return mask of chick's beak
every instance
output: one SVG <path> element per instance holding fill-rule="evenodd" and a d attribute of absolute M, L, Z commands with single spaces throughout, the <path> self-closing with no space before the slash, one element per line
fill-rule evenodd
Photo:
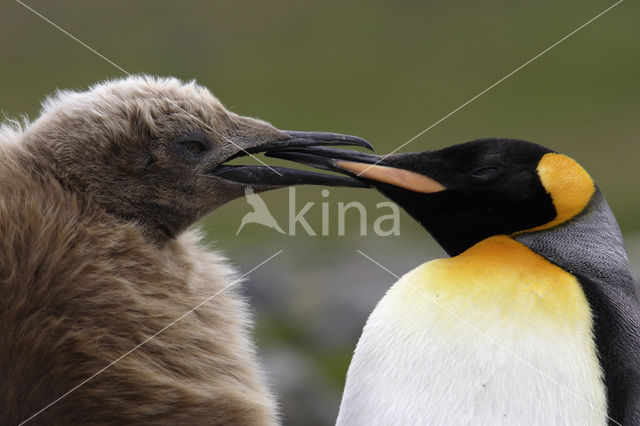
<path fill-rule="evenodd" d="M 239 165 L 229 165 L 223 164 L 208 172 L 211 174 L 223 179 L 249 186 L 272 187 L 278 187 L 305 184 L 332 186 L 365 187 L 369 186 L 366 182 L 349 176 L 332 175 L 280 167 L 263 165 L 259 166 Z M 355 136 L 324 132 L 282 131 L 287 137 L 246 147 L 230 157 L 227 161 L 240 157 L 262 152 L 267 152 L 291 149 L 304 149 L 314 147 L 343 145 L 358 146 L 372 150 L 373 148 L 368 142 Z"/>

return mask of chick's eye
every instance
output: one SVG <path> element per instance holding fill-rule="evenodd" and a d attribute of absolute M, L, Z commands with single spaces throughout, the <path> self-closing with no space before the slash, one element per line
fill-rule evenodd
<path fill-rule="evenodd" d="M 182 146 L 188 151 L 193 154 L 198 154 L 202 153 L 205 149 L 203 145 L 199 142 L 195 141 L 186 141 L 181 143 Z"/>

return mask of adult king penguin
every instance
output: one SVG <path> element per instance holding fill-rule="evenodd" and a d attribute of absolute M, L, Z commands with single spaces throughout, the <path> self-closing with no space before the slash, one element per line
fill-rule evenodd
<path fill-rule="evenodd" d="M 268 154 L 358 176 L 404 208 L 453 257 L 429 261 L 400 278 L 377 305 L 366 323 L 350 365 L 338 419 L 338 425 L 567 425 L 640 424 L 640 306 L 619 228 L 605 198 L 586 171 L 575 160 L 531 142 L 486 138 L 435 151 L 391 155 L 387 157 L 321 148 L 278 151 Z"/>
<path fill-rule="evenodd" d="M 250 319 L 244 302 L 232 286 L 238 276 L 222 256 L 206 248 L 199 234 L 187 228 L 207 213 L 242 194 L 247 186 L 258 192 L 294 184 L 363 186 L 352 178 L 261 166 L 226 166 L 230 159 L 276 147 L 320 145 L 369 145 L 359 138 L 331 133 L 283 131 L 257 119 L 242 117 L 227 110 L 206 88 L 172 79 L 132 77 L 96 85 L 87 92 L 61 92 L 46 101 L 41 115 L 33 124 L 0 126 L 0 424 L 90 425 L 269 425 L 277 422 L 276 404 L 265 383 L 249 337 Z"/>

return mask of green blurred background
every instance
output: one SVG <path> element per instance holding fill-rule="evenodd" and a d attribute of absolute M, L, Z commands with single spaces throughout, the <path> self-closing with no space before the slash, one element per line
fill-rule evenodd
<path fill-rule="evenodd" d="M 609 1 L 343 1 L 118 1 L 102 2 L 29 0 L 27 4 L 129 72 L 194 79 L 211 90 L 236 113 L 258 117 L 286 129 L 331 131 L 355 134 L 369 139 L 380 153 L 391 151 L 614 3 Z M 308 236 L 300 226 L 293 237 L 251 223 L 236 237 L 241 217 L 250 210 L 245 200 L 237 200 L 212 214 L 202 222 L 214 246 L 223 251 L 245 272 L 281 248 L 285 251 L 250 276 L 244 290 L 256 313 L 256 341 L 288 424 L 321 425 L 333 423 L 350 355 L 369 312 L 395 278 L 357 253 L 359 249 L 399 275 L 443 253 L 425 232 L 405 215 L 401 215 L 400 236 L 376 237 L 371 224 L 382 212 L 375 207 L 383 198 L 371 190 L 331 189 L 329 197 L 321 197 L 321 187 L 304 187 L 296 190 L 297 211 L 307 202 L 315 202 L 306 219 L 319 234 L 321 202 L 328 203 L 330 236 Z M 640 262 L 640 200 L 638 196 L 640 135 L 640 3 L 626 1 L 405 147 L 402 151 L 434 149 L 483 136 L 513 137 L 539 142 L 578 159 L 602 187 L 623 230 L 636 276 Z M 41 100 L 57 88 L 85 90 L 93 82 L 122 76 L 121 72 L 16 2 L 4 0 L 0 12 L 0 108 L 7 117 L 37 117 Z M 348 213 L 346 236 L 337 236 L 337 202 L 360 201 L 367 207 L 367 236 L 360 236 L 358 214 Z M 263 196 L 277 221 L 286 229 L 289 213 L 288 192 L 282 189 Z"/>

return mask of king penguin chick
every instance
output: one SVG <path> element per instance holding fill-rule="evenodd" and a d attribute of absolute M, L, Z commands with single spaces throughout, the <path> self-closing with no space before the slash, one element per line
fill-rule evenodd
<path fill-rule="evenodd" d="M 618 225 L 604 197 L 585 170 L 575 160 L 528 141 L 486 138 L 430 152 L 397 154 L 384 157 L 341 150 L 311 149 L 275 151 L 270 155 L 359 176 L 402 207 L 430 233 L 452 258 L 429 261 L 400 278 L 379 302 L 366 323 L 349 368 L 337 425 L 569 425 L 640 424 L 640 305 Z"/>
<path fill-rule="evenodd" d="M 229 159 L 275 147 L 345 144 L 371 147 L 359 138 L 329 133 L 279 131 L 268 123 L 229 112 L 206 88 L 172 79 L 134 77 L 96 85 L 85 93 L 61 92 L 46 101 L 39 119 L 23 126 L 6 124 L 0 127 L 0 419 L 1 425 L 28 424 L 191 425 L 265 425 L 277 423 L 276 404 L 266 385 L 249 336 L 250 319 L 244 301 L 231 286 L 238 276 L 222 256 L 206 248 L 198 232 L 186 229 L 203 215 L 243 194 L 246 186 L 257 192 L 299 183 L 350 186 L 363 186 L 352 178 L 277 168 L 223 165 Z"/>

